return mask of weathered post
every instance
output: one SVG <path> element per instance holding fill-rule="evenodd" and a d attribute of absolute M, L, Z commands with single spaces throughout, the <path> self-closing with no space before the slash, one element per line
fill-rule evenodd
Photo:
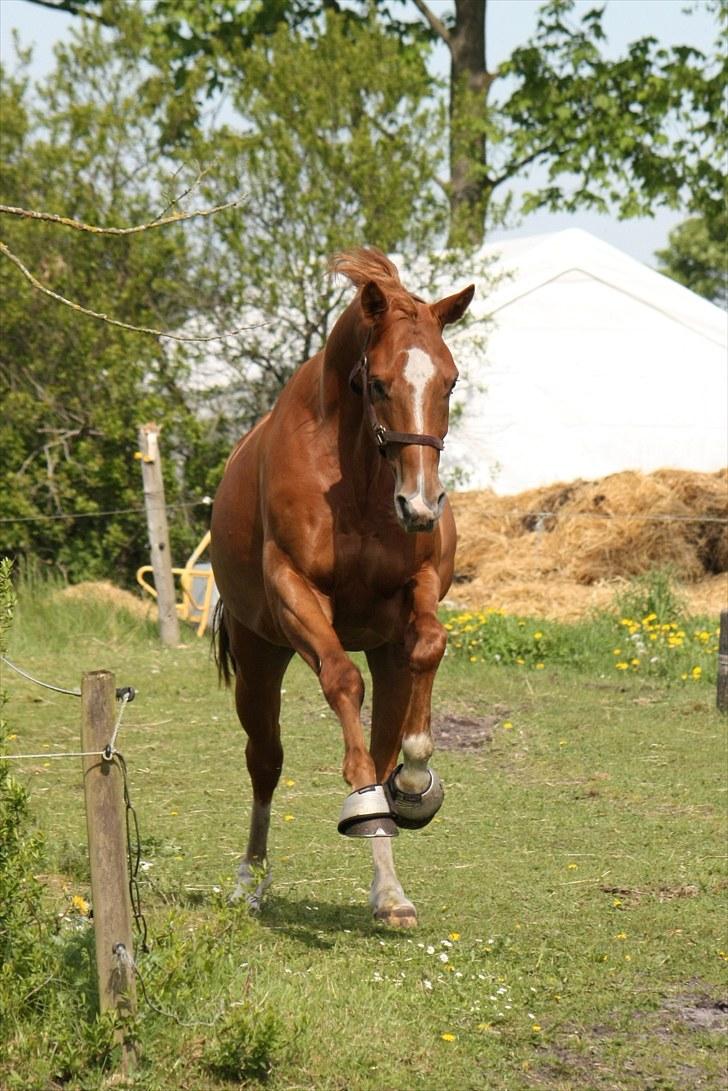
<path fill-rule="evenodd" d="M 85 798 L 100 1009 L 102 1013 L 113 1007 L 122 1015 L 134 1013 L 136 1004 L 136 992 L 133 966 L 132 912 L 129 889 L 123 773 L 117 758 L 96 755 L 82 758 Z M 81 747 L 85 753 L 103 751 L 111 741 L 115 720 L 115 678 L 110 672 L 101 670 L 83 674 L 81 688 L 82 704 Z M 133 1040 L 121 1029 L 118 1038 L 122 1047 L 122 1071 L 127 1074 L 134 1066 L 137 1057 Z"/>
<path fill-rule="evenodd" d="M 139 428 L 139 455 L 141 463 L 146 513 L 151 553 L 151 561 L 157 595 L 160 635 L 163 643 L 170 645 L 179 643 L 180 636 L 170 549 L 159 443 L 159 427 L 152 422 Z"/>
<path fill-rule="evenodd" d="M 728 610 L 722 610 L 720 616 L 717 686 L 716 704 L 719 711 L 728 711 Z"/>

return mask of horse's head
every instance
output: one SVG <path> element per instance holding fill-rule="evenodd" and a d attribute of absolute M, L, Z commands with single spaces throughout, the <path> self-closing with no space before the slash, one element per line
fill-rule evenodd
<path fill-rule="evenodd" d="M 394 509 L 399 523 L 408 532 L 433 531 L 445 505 L 445 493 L 438 474 L 440 452 L 448 429 L 449 403 L 459 373 L 441 334 L 445 326 L 461 319 L 473 297 L 473 286 L 430 305 L 407 292 L 399 281 L 396 269 L 379 252 L 365 251 L 367 255 L 375 254 L 386 262 L 390 276 L 359 280 L 361 291 L 359 297 L 366 333 L 366 343 L 360 361 L 350 377 L 355 390 L 361 393 L 372 436 L 394 471 Z"/>

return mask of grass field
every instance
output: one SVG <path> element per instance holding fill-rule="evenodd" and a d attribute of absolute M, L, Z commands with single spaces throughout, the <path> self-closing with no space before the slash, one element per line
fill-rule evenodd
<path fill-rule="evenodd" d="M 373 924 L 367 904 L 371 860 L 367 845 L 339 837 L 335 823 L 346 790 L 339 773 L 342 751 L 339 728 L 305 666 L 295 661 L 286 678 L 283 716 L 285 767 L 271 822 L 274 882 L 261 916 L 252 919 L 225 901 L 245 841 L 249 795 L 242 738 L 228 692 L 218 690 L 206 642 L 193 639 L 173 651 L 160 648 L 153 628 L 91 602 L 61 606 L 49 597 L 24 598 L 19 607 L 8 655 L 28 670 L 59 685 L 78 686 L 82 670 L 107 668 L 139 694 L 125 714 L 118 744 L 126 758 L 143 841 L 141 889 L 152 949 L 138 960 L 150 1005 L 141 997 L 135 1030 L 143 1053 L 134 1085 L 152 1091 L 196 1091 L 263 1084 L 274 1091 L 453 1091 L 716 1089 L 726 1086 L 726 768 L 725 721 L 717 714 L 707 669 L 684 681 L 616 670 L 607 646 L 603 668 L 590 658 L 575 668 L 538 659 L 511 667 L 451 654 L 444 662 L 436 684 L 435 713 L 463 719 L 488 718 L 490 741 L 468 749 L 439 751 L 434 762 L 447 787 L 443 811 L 425 831 L 401 834 L 395 845 L 400 880 L 420 912 L 417 932 L 388 932 Z M 31 811 L 44 833 L 43 897 L 48 920 L 32 975 L 3 1031 L 0 1086 L 10 1089 L 101 1088 L 115 1067 L 108 1025 L 93 1018 L 92 928 L 84 913 L 89 893 L 79 761 L 33 759 L 12 768 L 31 793 Z M 41 690 L 3 670 L 11 754 L 78 748 L 79 701 Z M 694 632 L 714 631 L 715 620 L 701 619 Z"/>

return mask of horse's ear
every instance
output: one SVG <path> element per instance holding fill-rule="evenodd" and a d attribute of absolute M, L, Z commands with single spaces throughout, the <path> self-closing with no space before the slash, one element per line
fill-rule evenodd
<path fill-rule="evenodd" d="M 363 286 L 361 297 L 361 303 L 365 316 L 373 320 L 379 317 L 387 310 L 388 306 L 387 298 L 382 290 L 376 282 L 370 280 Z"/>
<path fill-rule="evenodd" d="M 457 322 L 463 315 L 472 301 L 475 289 L 474 284 L 454 295 L 442 299 L 432 305 L 432 309 L 442 328 L 443 326 Z"/>

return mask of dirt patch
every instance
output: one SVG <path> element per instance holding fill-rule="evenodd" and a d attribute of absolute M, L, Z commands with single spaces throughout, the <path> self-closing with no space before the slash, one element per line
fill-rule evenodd
<path fill-rule="evenodd" d="M 442 713 L 433 717 L 432 727 L 436 745 L 438 749 L 457 751 L 468 751 L 481 749 L 491 742 L 496 728 L 507 714 L 478 716 Z"/>
<path fill-rule="evenodd" d="M 722 1033 L 728 1032 L 728 1001 L 718 1001 L 705 997 L 678 996 L 666 1002 L 661 1010 L 661 1014 L 666 1014 L 678 1022 L 696 1031 L 706 1031 Z"/>
<path fill-rule="evenodd" d="M 616 895 L 631 904 L 637 904 L 645 898 L 652 898 L 662 903 L 677 899 L 698 897 L 701 891 L 695 884 L 681 884 L 673 887 L 666 886 L 650 887 L 643 889 L 613 886 L 601 886 L 602 892 Z"/>

